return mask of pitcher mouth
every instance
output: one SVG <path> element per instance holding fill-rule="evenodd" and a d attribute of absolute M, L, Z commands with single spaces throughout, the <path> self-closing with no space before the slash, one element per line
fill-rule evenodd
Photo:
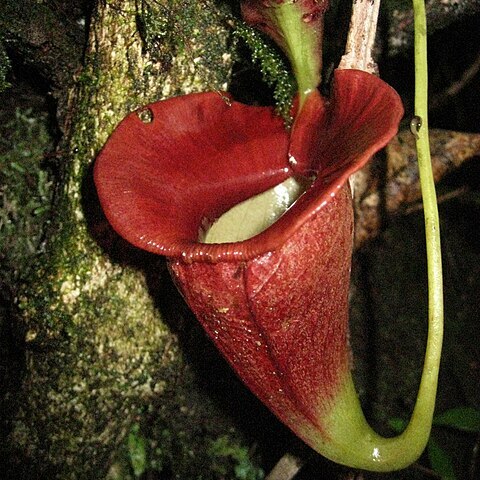
<path fill-rule="evenodd" d="M 200 243 L 213 244 L 234 243 L 248 240 L 265 231 L 283 216 L 289 209 L 294 207 L 299 198 L 306 193 L 313 183 L 316 177 L 293 176 L 271 188 L 248 199 L 234 206 L 214 220 L 204 219 L 200 228 L 198 240 Z"/>
<path fill-rule="evenodd" d="M 247 260 L 265 252 L 277 249 L 305 222 L 320 211 L 347 181 L 349 176 L 364 165 L 375 152 L 384 146 L 396 132 L 403 111 L 399 97 L 393 89 L 375 76 L 356 70 L 336 70 L 332 96 L 328 101 L 315 90 L 306 98 L 290 133 L 272 108 L 247 106 L 234 101 L 227 102 L 215 92 L 186 95 L 155 103 L 146 107 L 152 112 L 151 122 L 143 122 L 135 111 L 126 117 L 116 129 L 97 158 L 94 175 L 100 200 L 107 218 L 118 233 L 135 246 L 151 252 L 188 261 L 205 261 L 209 262 Z M 234 206 L 294 178 L 310 177 L 313 172 L 317 178 L 286 208 L 279 208 L 272 220 L 233 236 L 211 241 L 206 233 L 213 222 Z"/>

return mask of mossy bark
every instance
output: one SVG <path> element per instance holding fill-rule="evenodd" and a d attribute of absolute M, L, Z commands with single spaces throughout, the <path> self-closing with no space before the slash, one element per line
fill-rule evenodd
<path fill-rule="evenodd" d="M 66 117 L 63 165 L 45 254 L 39 259 L 27 284 L 19 296 L 19 306 L 25 330 L 26 366 L 22 389 L 19 394 L 10 440 L 17 459 L 16 472 L 24 478 L 104 478 L 111 465 L 116 448 L 125 436 L 134 420 L 181 375 L 183 362 L 176 338 L 164 321 L 155 296 L 162 295 L 162 285 L 152 295 L 137 253 L 113 235 L 101 216 L 91 184 L 91 167 L 96 155 L 115 126 L 127 112 L 169 95 L 222 87 L 228 78 L 230 66 L 229 37 L 225 11 L 213 0 L 163 0 L 154 2 L 129 0 L 107 0 L 99 2 L 93 15 L 84 69 L 77 73 L 76 88 L 69 92 L 68 103 L 71 114 Z M 161 274 L 162 264 L 159 260 L 156 264 Z"/>

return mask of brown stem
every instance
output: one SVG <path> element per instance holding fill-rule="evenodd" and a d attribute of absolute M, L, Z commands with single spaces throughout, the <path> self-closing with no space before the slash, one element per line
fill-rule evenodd
<path fill-rule="evenodd" d="M 357 69 L 372 73 L 377 73 L 377 67 L 372 55 L 372 51 L 374 44 L 376 34 L 378 14 L 380 6 L 380 0 L 354 0 L 352 9 L 352 13 L 345 51 L 339 65 L 339 69 Z"/>
<path fill-rule="evenodd" d="M 465 71 L 460 79 L 454 82 L 445 90 L 435 98 L 431 103 L 431 110 L 436 109 L 440 107 L 447 101 L 456 95 L 466 86 L 467 86 L 478 73 L 480 70 L 480 51 L 479 51 L 474 61 Z"/>
<path fill-rule="evenodd" d="M 303 461 L 299 458 L 289 453 L 285 453 L 287 454 L 283 455 L 265 479 L 266 480 L 292 480 L 297 474 L 303 465 Z"/>

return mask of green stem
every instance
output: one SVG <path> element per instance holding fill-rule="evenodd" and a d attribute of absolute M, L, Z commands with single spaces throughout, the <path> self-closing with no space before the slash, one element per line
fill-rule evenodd
<path fill-rule="evenodd" d="M 428 296 L 429 312 L 428 323 L 429 329 L 423 374 L 414 415 L 423 416 L 433 417 L 435 399 L 442 346 L 443 334 L 443 285 L 439 219 L 435 187 L 431 163 L 428 127 L 428 74 L 427 51 L 427 32 L 425 8 L 424 0 L 413 0 L 414 12 L 415 42 L 415 115 L 422 122 L 418 127 L 416 145 L 424 209 L 426 241 L 428 278 Z"/>
<path fill-rule="evenodd" d="M 424 208 L 427 254 L 429 312 L 428 317 L 428 335 L 424 365 L 417 399 L 411 419 L 404 432 L 395 438 L 383 438 L 373 432 L 365 419 L 355 391 L 351 376 L 347 375 L 342 391 L 338 396 L 326 422 L 329 438 L 325 441 L 316 442 L 317 450 L 336 462 L 359 468 L 376 471 L 389 471 L 404 468 L 416 461 L 423 451 L 429 439 L 435 404 L 443 336 L 443 296 L 442 273 L 438 210 L 429 147 L 427 95 L 428 81 L 427 73 L 426 21 L 424 0 L 413 0 L 415 33 L 415 132 L 417 139 L 417 152 Z"/>
<path fill-rule="evenodd" d="M 281 2 L 272 1 L 257 5 L 253 8 L 255 21 L 251 22 L 254 26 L 258 23 L 257 14 L 263 19 L 265 25 L 259 28 L 269 35 L 282 48 L 289 60 L 297 83 L 300 105 L 301 105 L 310 92 L 319 86 L 322 61 L 323 11 L 317 12 L 312 6 L 301 1 L 293 0 L 285 0 Z M 251 13 L 250 11 L 244 15 L 248 23 L 248 18 Z"/>
<path fill-rule="evenodd" d="M 272 9 L 275 17 L 275 22 L 281 31 L 284 41 L 282 45 L 291 63 L 293 72 L 297 82 L 300 103 L 301 105 L 311 91 L 317 88 L 320 82 L 321 62 L 321 45 L 323 30 L 323 19 L 319 21 L 314 21 L 315 25 L 311 25 L 307 22 L 301 20 L 303 13 L 300 7 L 294 3 L 285 2 L 277 7 Z"/>

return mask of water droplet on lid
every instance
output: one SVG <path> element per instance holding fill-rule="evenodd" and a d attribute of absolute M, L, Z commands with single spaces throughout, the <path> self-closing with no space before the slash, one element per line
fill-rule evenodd
<path fill-rule="evenodd" d="M 422 118 L 419 116 L 414 116 L 411 121 L 410 124 L 410 129 L 412 133 L 415 137 L 417 140 L 419 137 L 418 132 L 419 132 L 422 125 Z"/>
<path fill-rule="evenodd" d="M 152 110 L 148 107 L 145 107 L 137 111 L 137 114 L 140 120 L 145 124 L 152 123 L 154 118 L 154 115 Z"/>

